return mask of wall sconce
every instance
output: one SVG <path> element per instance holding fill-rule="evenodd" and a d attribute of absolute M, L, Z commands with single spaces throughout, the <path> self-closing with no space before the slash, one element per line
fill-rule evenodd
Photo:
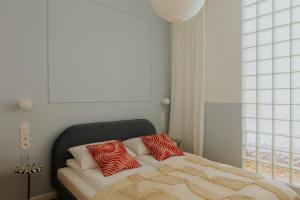
<path fill-rule="evenodd" d="M 29 99 L 21 99 L 18 104 L 19 108 L 23 111 L 27 111 L 31 110 L 33 105 L 31 100 Z"/>
<path fill-rule="evenodd" d="M 170 105 L 170 99 L 169 98 L 165 98 L 161 100 L 161 104 L 164 106 L 166 106 Z"/>

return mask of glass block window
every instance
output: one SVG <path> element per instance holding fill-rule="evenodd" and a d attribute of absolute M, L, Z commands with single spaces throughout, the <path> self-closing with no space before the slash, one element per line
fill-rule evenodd
<path fill-rule="evenodd" d="M 296 186 L 300 186 L 300 0 L 243 0 L 243 78 L 243 168 L 283 182 L 291 184 Z"/>

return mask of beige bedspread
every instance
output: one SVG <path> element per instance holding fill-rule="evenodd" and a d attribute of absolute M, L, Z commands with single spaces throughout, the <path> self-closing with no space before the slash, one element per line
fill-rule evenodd
<path fill-rule="evenodd" d="M 256 174 L 237 168 L 213 162 L 197 156 L 187 156 L 186 158 L 145 173 L 138 173 L 121 180 L 108 186 L 99 192 L 92 200 L 203 200 L 272 200 L 300 200 L 298 196 L 294 191 L 280 183 L 264 178 Z"/>

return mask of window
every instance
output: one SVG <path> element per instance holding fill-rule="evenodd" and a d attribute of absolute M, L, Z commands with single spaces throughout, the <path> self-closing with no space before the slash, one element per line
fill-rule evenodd
<path fill-rule="evenodd" d="M 300 0 L 243 0 L 243 108 L 243 166 L 244 168 L 289 184 L 300 186 Z"/>

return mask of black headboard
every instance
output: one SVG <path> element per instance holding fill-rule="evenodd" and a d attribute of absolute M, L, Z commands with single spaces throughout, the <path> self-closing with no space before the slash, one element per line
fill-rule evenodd
<path fill-rule="evenodd" d="M 71 147 L 85 144 L 89 143 L 105 141 L 110 140 L 125 140 L 131 138 L 138 137 L 144 135 L 148 135 L 155 134 L 156 130 L 154 126 L 150 121 L 143 119 L 138 119 L 134 120 L 119 121 L 109 122 L 105 122 L 86 124 L 75 125 L 68 128 L 59 135 L 54 144 L 52 149 L 51 174 L 52 184 L 55 188 L 60 184 L 57 179 L 57 170 L 60 168 L 65 167 L 66 160 L 72 157 L 68 150 Z"/>

